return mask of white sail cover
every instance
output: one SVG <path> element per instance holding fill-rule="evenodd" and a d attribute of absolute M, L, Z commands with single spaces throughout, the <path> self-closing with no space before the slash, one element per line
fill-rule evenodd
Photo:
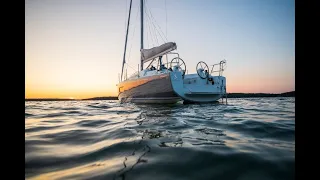
<path fill-rule="evenodd" d="M 153 59 L 154 58 L 165 54 L 176 49 L 177 49 L 176 43 L 172 42 L 168 42 L 168 43 L 163 44 L 157 47 L 154 47 L 150 49 L 141 49 L 141 51 L 143 63 L 147 62 Z"/>

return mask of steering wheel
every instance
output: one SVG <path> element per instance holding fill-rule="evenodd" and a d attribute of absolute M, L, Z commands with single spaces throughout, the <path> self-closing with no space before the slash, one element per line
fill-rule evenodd
<path fill-rule="evenodd" d="M 209 69 L 206 63 L 202 61 L 198 62 L 198 63 L 196 67 L 197 74 L 198 74 L 200 78 L 204 79 L 208 77 L 209 75 Z M 202 73 L 199 72 L 200 68 L 203 70 Z"/>
<path fill-rule="evenodd" d="M 176 57 L 172 59 L 170 63 L 170 66 L 172 69 L 173 65 L 174 64 L 178 64 L 175 66 L 178 66 L 178 68 L 181 72 L 182 71 L 183 74 L 181 75 L 184 75 L 186 70 L 186 66 L 184 61 L 180 58 L 178 57 Z"/>

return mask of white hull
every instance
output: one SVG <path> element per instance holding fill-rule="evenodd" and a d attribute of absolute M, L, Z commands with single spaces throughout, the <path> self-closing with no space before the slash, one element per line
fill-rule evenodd
<path fill-rule="evenodd" d="M 226 95 L 226 78 L 222 76 L 213 76 L 213 83 L 206 78 L 207 79 L 203 79 L 201 78 L 196 74 L 189 74 L 184 76 L 184 79 L 182 76 L 181 72 L 177 71 L 175 72 L 171 72 L 170 75 L 171 80 L 173 89 L 176 94 L 184 100 L 186 101 L 200 103 L 205 103 L 218 101 L 225 93 Z"/>

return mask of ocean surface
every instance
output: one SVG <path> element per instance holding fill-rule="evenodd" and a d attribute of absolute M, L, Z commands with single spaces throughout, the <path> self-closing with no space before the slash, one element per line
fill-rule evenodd
<path fill-rule="evenodd" d="M 282 180 L 295 178 L 295 97 L 278 97 L 276 98 L 254 98 L 228 99 L 228 105 L 223 102 L 207 104 L 184 104 L 180 102 L 174 105 L 121 104 L 116 101 L 105 100 L 79 101 L 25 101 L 25 179 L 60 179 L 149 180 L 219 180 L 230 179 L 234 180 L 267 179 L 277 179 Z"/>

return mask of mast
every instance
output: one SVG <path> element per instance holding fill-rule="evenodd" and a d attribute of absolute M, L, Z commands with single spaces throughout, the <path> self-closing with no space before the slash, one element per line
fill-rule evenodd
<path fill-rule="evenodd" d="M 141 8 L 140 7 L 141 13 L 141 48 L 139 49 L 143 49 L 143 0 L 140 0 L 140 4 Z M 141 58 L 141 70 L 143 70 L 143 65 L 142 54 L 140 60 Z"/>
<path fill-rule="evenodd" d="M 130 2 L 130 4 L 129 13 L 127 27 L 126 35 L 125 44 L 124 51 L 123 60 L 122 67 L 121 76 L 121 80 L 122 82 L 123 73 L 123 69 L 125 62 L 125 58 L 126 52 L 127 42 L 129 27 L 130 18 L 131 12 L 132 0 Z"/>

